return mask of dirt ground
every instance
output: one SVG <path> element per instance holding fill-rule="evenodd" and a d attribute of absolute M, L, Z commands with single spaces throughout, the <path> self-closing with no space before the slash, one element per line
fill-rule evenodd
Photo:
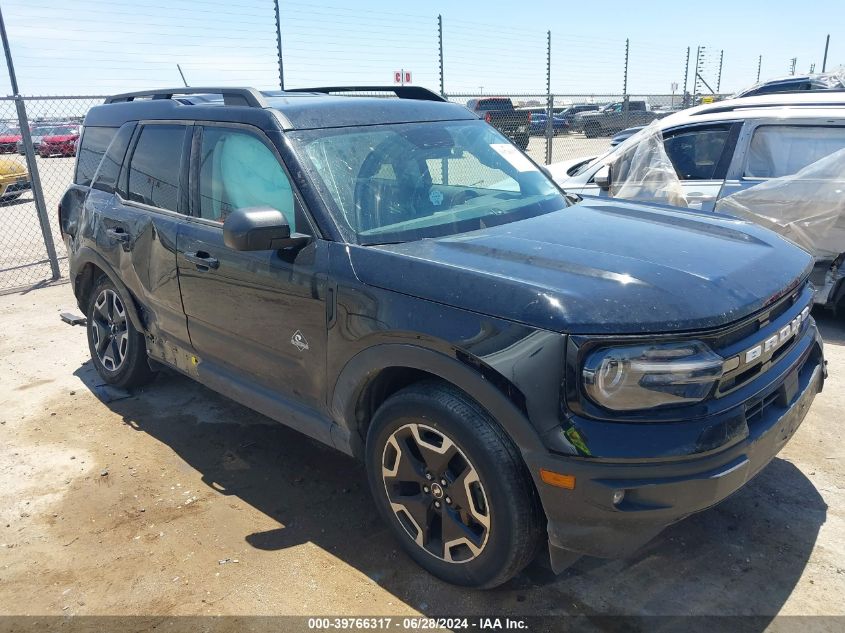
<path fill-rule="evenodd" d="M 409 561 L 376 516 L 361 467 L 355 461 L 270 421 L 182 377 L 162 376 L 137 395 L 105 403 L 97 394 L 98 378 L 88 359 L 84 328 L 61 324 L 60 311 L 77 311 L 67 284 L 0 298 L 0 614 L 38 615 L 369 614 L 503 615 L 508 614 L 736 614 L 764 616 L 760 629 L 776 614 L 845 615 L 845 436 L 845 320 L 817 314 L 825 339 L 831 377 L 796 436 L 762 474 L 723 504 L 671 527 L 631 559 L 616 561 L 584 559 L 556 578 L 536 565 L 503 587 L 484 593 L 440 583 Z"/>

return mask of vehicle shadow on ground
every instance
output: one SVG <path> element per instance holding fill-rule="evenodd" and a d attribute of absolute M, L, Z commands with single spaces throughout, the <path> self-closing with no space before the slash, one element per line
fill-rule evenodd
<path fill-rule="evenodd" d="M 132 397 L 107 403 L 128 425 L 163 442 L 201 474 L 204 482 L 220 494 L 236 496 L 285 527 L 242 535 L 258 551 L 273 551 L 311 542 L 361 572 L 412 607 L 428 615 L 556 615 L 655 614 L 758 615 L 752 630 L 762 630 L 780 609 L 803 572 L 828 509 L 814 486 L 798 468 L 788 461 L 776 458 L 754 481 L 724 503 L 671 527 L 636 555 L 622 562 L 585 558 L 556 578 L 537 563 L 500 589 L 482 592 L 451 586 L 434 579 L 410 561 L 376 515 L 362 466 L 351 458 L 265 418 L 181 376 L 164 375 Z M 89 362 L 75 372 L 93 392 L 100 382 Z"/>

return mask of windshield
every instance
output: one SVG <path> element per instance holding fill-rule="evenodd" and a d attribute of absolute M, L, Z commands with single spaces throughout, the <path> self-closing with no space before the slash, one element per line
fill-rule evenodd
<path fill-rule="evenodd" d="M 321 192 L 338 224 L 350 240 L 362 244 L 394 243 L 456 234 L 524 219 L 564 208 L 568 205 L 561 192 L 533 163 L 494 128 L 480 121 L 449 121 L 301 131 L 289 134 L 312 180 Z"/>

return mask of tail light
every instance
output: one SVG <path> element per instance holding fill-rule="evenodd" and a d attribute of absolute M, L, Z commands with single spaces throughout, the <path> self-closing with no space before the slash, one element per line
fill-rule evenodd
<path fill-rule="evenodd" d="M 530 124 L 532 120 L 532 114 L 530 111 L 528 114 L 528 118 L 527 123 Z"/>
<path fill-rule="evenodd" d="M 485 122 L 490 123 L 491 123 L 492 119 L 492 114 L 489 112 L 487 112 L 484 118 Z"/>

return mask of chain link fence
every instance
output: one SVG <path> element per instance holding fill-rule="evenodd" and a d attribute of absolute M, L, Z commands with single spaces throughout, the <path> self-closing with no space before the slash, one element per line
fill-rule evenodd
<path fill-rule="evenodd" d="M 448 95 L 449 100 L 467 106 L 515 141 L 538 163 L 547 164 L 579 158 L 599 155 L 610 149 L 612 139 L 618 132 L 643 126 L 694 104 L 690 95 L 670 94 L 548 94 L 534 93 L 491 95 L 465 93 Z M 714 99 L 723 97 L 715 94 Z"/>
<path fill-rule="evenodd" d="M 72 182 L 75 160 L 76 144 L 84 115 L 91 106 L 102 102 L 103 97 L 70 97 L 29 97 L 21 99 L 25 115 L 24 126 L 28 127 L 32 144 L 31 157 L 27 158 L 21 119 L 15 98 L 0 98 L 0 212 L 4 217 L 3 229 L 0 233 L 0 292 L 33 287 L 67 274 L 67 258 L 58 227 L 57 208 L 63 193 Z M 42 225 L 36 198 L 36 187 L 32 186 L 39 181 L 43 195 L 46 225 Z M 34 163 L 37 177 L 29 169 L 29 161 Z"/>
<path fill-rule="evenodd" d="M 73 180 L 77 140 L 85 114 L 89 108 L 103 102 L 104 96 L 65 96 L 61 97 L 24 97 L 20 99 L 32 142 L 32 157 L 38 178 L 29 173 L 17 103 L 13 97 L 0 98 L 0 209 L 4 217 L 4 229 L 0 234 L 0 292 L 32 287 L 67 274 L 67 257 L 57 222 L 57 208 L 63 194 Z M 508 95 L 449 94 L 449 100 L 467 106 L 482 117 L 491 112 L 490 123 L 499 128 L 519 145 L 538 163 L 545 164 L 602 154 L 609 149 L 612 137 L 617 131 L 648 123 L 692 104 L 680 95 L 550 94 L 538 92 Z M 33 183 L 39 182 L 43 195 L 46 222 L 42 226 Z M 51 259 L 50 243 L 55 253 Z"/>

